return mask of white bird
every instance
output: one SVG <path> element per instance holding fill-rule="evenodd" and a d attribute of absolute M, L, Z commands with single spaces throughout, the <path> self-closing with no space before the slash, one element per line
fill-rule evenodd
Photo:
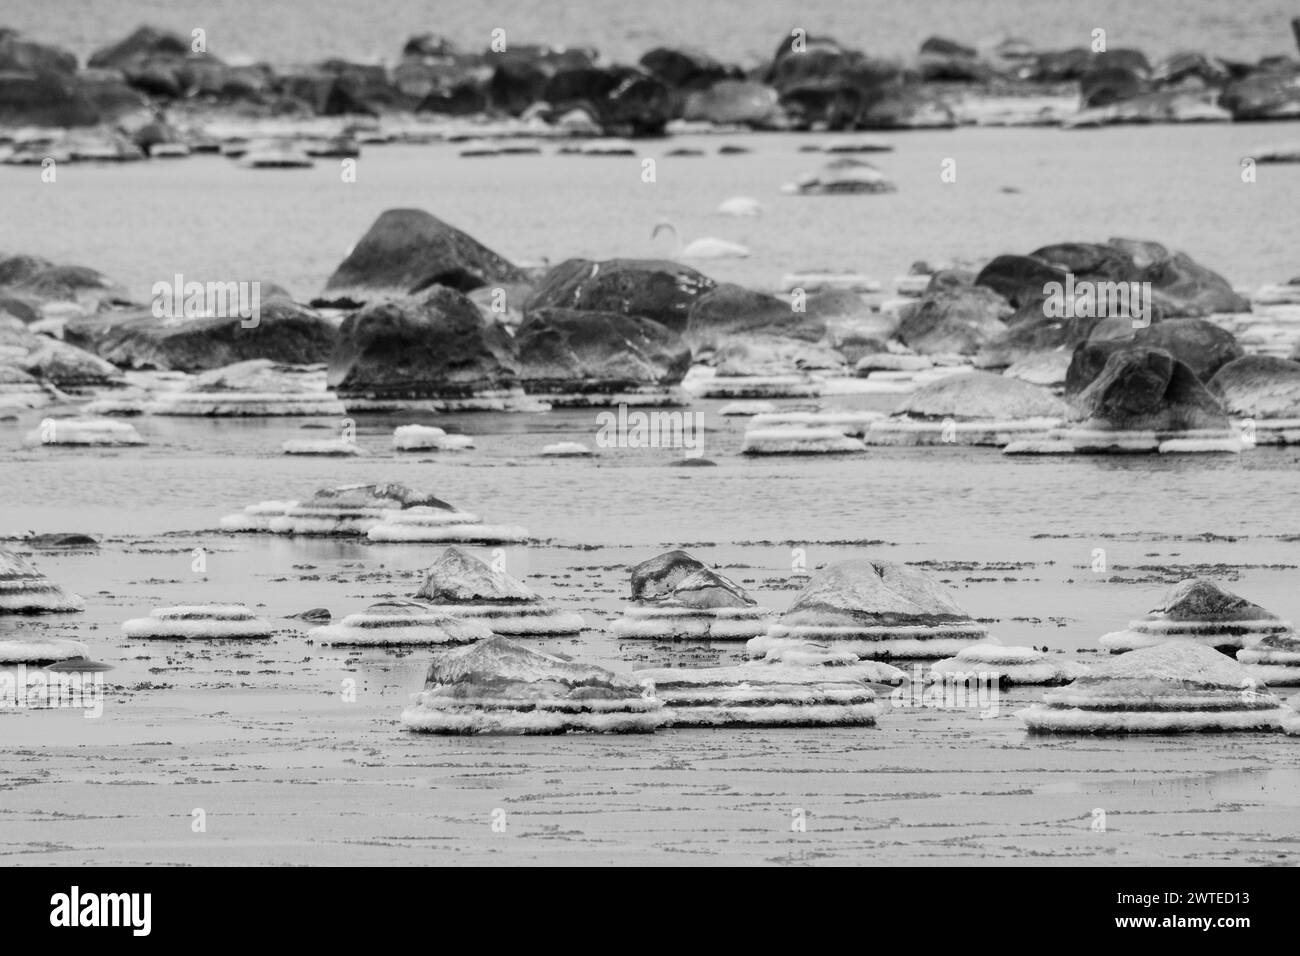
<path fill-rule="evenodd" d="M 655 226 L 650 238 L 654 238 L 662 231 L 669 231 L 673 235 L 676 249 L 674 258 L 716 259 L 725 258 L 740 258 L 747 257 L 751 254 L 749 249 L 742 245 L 713 237 L 705 237 L 693 240 L 684 247 L 676 227 L 671 222 L 660 222 Z"/>
<path fill-rule="evenodd" d="M 762 216 L 764 207 L 755 199 L 743 196 L 736 196 L 723 201 L 717 209 L 720 214 L 739 217 L 750 216 Z"/>

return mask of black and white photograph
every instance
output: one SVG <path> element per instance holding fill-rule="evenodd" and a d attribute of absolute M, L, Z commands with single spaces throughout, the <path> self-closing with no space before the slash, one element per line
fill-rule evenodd
<path fill-rule="evenodd" d="M 32 922 L 148 936 L 148 908 L 93 875 L 98 868 L 719 867 L 881 867 L 1214 873 L 1202 899 L 1172 879 L 1109 882 L 1090 916 L 1108 928 L 1172 926 L 1244 941 L 1252 909 L 1229 871 L 1296 868 L 1300 859 L 1300 227 L 1300 5 L 1282 0 L 658 0 L 372 0 L 7 0 L 0 15 L 0 869 L 46 868 L 62 888 Z"/>

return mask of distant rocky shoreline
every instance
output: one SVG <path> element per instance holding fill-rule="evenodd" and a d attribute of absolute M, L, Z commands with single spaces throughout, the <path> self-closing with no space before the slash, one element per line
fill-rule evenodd
<path fill-rule="evenodd" d="M 288 135 L 353 135 L 362 142 L 505 136 L 651 137 L 685 131 L 730 130 L 822 131 L 950 128 L 962 125 L 1083 127 L 1115 124 L 1300 119 L 1300 59 L 1274 54 L 1251 64 L 1193 50 L 1152 62 L 1141 50 L 1121 48 L 1044 50 L 1015 37 L 981 49 L 938 36 L 927 39 L 910 61 L 878 58 L 838 40 L 794 30 L 780 40 L 770 61 L 747 67 L 720 62 L 702 51 L 658 47 L 632 65 L 606 63 L 595 49 L 512 44 L 480 52 L 463 50 L 434 33 L 410 37 L 393 67 L 331 59 L 305 66 L 226 62 L 206 50 L 206 41 L 144 26 L 97 51 L 83 64 L 70 50 L 25 39 L 15 31 L 0 27 L 0 157 L 9 162 L 39 162 L 51 154 L 69 160 L 125 160 L 215 151 L 254 132 Z M 325 147 L 324 155 L 349 155 L 347 142 Z M 1300 16 L 1290 23 L 1300 44 Z"/>

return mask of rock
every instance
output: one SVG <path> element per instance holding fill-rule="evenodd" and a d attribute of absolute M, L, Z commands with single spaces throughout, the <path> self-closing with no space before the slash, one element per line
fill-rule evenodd
<path fill-rule="evenodd" d="M 1093 381 L 1113 354 L 1137 347 L 1165 351 L 1192 370 L 1193 374 L 1203 382 L 1209 382 L 1220 368 L 1244 354 L 1232 334 L 1212 323 L 1198 319 L 1180 319 L 1161 322 L 1135 332 L 1130 327 L 1125 338 L 1095 337 L 1110 334 L 1110 330 L 1100 327 L 1094 330 L 1094 337 L 1075 348 L 1067 377 L 1066 394 L 1075 395 Z"/>
<path fill-rule="evenodd" d="M 262 288 L 256 314 L 245 317 L 239 315 L 160 318 L 151 310 L 131 310 L 118 313 L 102 313 L 66 323 L 64 335 L 69 343 L 85 349 L 118 366 L 127 368 L 196 371 L 218 369 L 255 359 L 264 359 L 279 365 L 310 365 L 328 361 L 336 345 L 337 326 L 311 309 L 293 302 L 268 283 L 258 283 Z M 217 283 L 224 288 L 232 283 Z"/>
<path fill-rule="evenodd" d="M 487 321 L 473 303 L 451 288 L 435 284 L 413 298 L 376 302 L 345 318 L 329 361 L 328 383 L 350 407 L 361 407 L 358 400 L 477 400 L 507 395 L 517 388 L 519 368 L 513 339 L 501 324 Z"/>
<path fill-rule="evenodd" d="M 79 127 L 100 126 L 149 109 L 149 102 L 142 94 L 129 88 L 120 74 L 102 75 L 100 71 L 89 71 L 73 76 L 50 72 L 0 71 L 0 125 L 8 127 L 34 126 L 39 127 Z"/>
<path fill-rule="evenodd" d="M 1236 293 L 1223 277 L 1199 264 L 1183 253 L 1170 251 L 1162 245 L 1152 241 L 1112 238 L 1107 243 L 1131 257 L 1135 271 L 1134 281 L 1151 282 L 1155 307 L 1163 317 L 1197 317 L 1219 312 L 1249 312 L 1249 301 Z"/>
<path fill-rule="evenodd" d="M 1274 419 L 1300 419 L 1300 363 L 1272 356 L 1247 355 L 1222 365 L 1207 384 L 1207 390 L 1221 401 L 1228 413 L 1251 418 Z"/>
<path fill-rule="evenodd" d="M 1019 309 L 1028 304 L 1041 303 L 1046 297 L 1045 286 L 1054 282 L 1065 284 L 1067 273 L 1032 256 L 1002 255 L 994 258 L 974 278 L 974 285 L 990 288 L 1009 302 L 1014 308 Z"/>
<path fill-rule="evenodd" d="M 1074 397 L 1067 419 L 1086 428 L 1102 430 L 1170 432 L 1227 428 L 1228 422 L 1222 406 L 1204 387 L 1190 368 L 1165 351 L 1135 346 L 1112 354 L 1097 377 Z"/>
<path fill-rule="evenodd" d="M 753 338 L 787 338 L 811 343 L 820 341 L 826 333 L 826 324 L 817 313 L 815 303 L 805 302 L 805 312 L 796 312 L 791 304 L 772 296 L 757 292 L 729 283 L 722 283 L 695 299 L 688 313 L 684 335 L 687 344 L 694 350 L 716 349 L 733 340 L 744 341 Z"/>
<path fill-rule="evenodd" d="M 241 512 L 223 517 L 220 523 L 221 530 L 232 532 L 263 532 L 290 534 L 363 535 L 396 511 L 423 508 L 438 510 L 457 522 L 477 521 L 476 516 L 465 514 L 432 495 L 417 492 L 404 485 L 390 484 L 353 484 L 321 489 L 305 500 L 267 501 L 246 507 Z"/>
<path fill-rule="evenodd" d="M 528 394 L 546 396 L 551 404 L 571 405 L 614 404 L 647 396 L 668 397 L 673 386 L 679 385 L 691 363 L 691 352 L 679 335 L 655 321 L 637 316 L 616 313 L 545 307 L 530 310 L 515 339 L 519 357 L 520 380 Z"/>
<path fill-rule="evenodd" d="M 980 285 L 928 292 L 917 302 L 906 305 L 901 311 L 901 319 L 897 332 L 899 340 L 920 354 L 950 353 L 973 355 L 984 345 L 1002 335 L 1006 328 L 1003 321 L 1012 313 L 1001 296 Z"/>
<path fill-rule="evenodd" d="M 65 613 L 85 610 L 84 601 L 78 596 L 66 593 L 25 560 L 7 549 L 0 547 L 0 615 L 11 614 Z M 18 655 L 17 648 L 9 648 L 10 660 Z M 84 656 L 84 651 L 80 654 L 70 654 L 66 656 Z M 60 656 L 49 659 L 64 659 Z"/>
<path fill-rule="evenodd" d="M 882 353 L 872 353 L 862 357 L 855 365 L 855 372 L 862 377 L 869 377 L 870 373 L 879 371 L 900 372 L 915 372 L 930 369 L 934 365 L 927 357 L 908 354 Z"/>
<path fill-rule="evenodd" d="M 728 76 L 729 69 L 704 52 L 696 50 L 680 50 L 657 46 L 643 55 L 638 64 L 647 72 L 671 88 L 679 90 L 698 90 L 707 88 L 715 82 Z"/>
<path fill-rule="evenodd" d="M 1130 621 L 1126 630 L 1107 634 L 1098 639 L 1101 646 L 1116 653 L 1152 646 L 1172 640 L 1194 641 L 1229 653 L 1243 647 L 1248 638 L 1292 633 L 1291 626 L 1263 608 L 1226 590 L 1209 578 L 1189 578 L 1180 582 L 1168 591 L 1161 604 L 1141 619 Z"/>
<path fill-rule="evenodd" d="M 1045 389 L 990 372 L 974 371 L 968 373 L 948 376 L 922 386 L 895 409 L 894 415 L 915 418 L 937 419 L 1010 421 L 1036 418 L 1059 419 L 1066 413 L 1066 404 Z"/>
<path fill-rule="evenodd" d="M 663 703 L 637 681 L 597 667 L 572 663 L 528 648 L 499 636 L 438 655 L 430 666 L 425 689 L 402 714 L 402 724 L 407 730 L 444 734 L 552 734 L 573 731 L 620 733 L 650 733 L 659 725 Z"/>
<path fill-rule="evenodd" d="M 1172 642 L 1138 650 L 1096 667 L 1092 673 L 1063 688 L 1045 693 L 1042 703 L 1016 713 L 1031 733 L 1148 733 L 1280 730 L 1284 709 L 1276 697 L 1255 690 L 1253 681 L 1240 665 L 1213 649 L 1185 641 Z"/>
<path fill-rule="evenodd" d="M 663 260 L 616 259 L 597 262 L 581 259 L 570 259 L 551 269 L 525 304 L 526 315 L 542 308 L 580 309 L 586 311 L 609 312 L 651 319 L 678 333 L 685 331 L 692 306 L 701 297 L 716 287 L 715 282 L 690 267 Z"/>
<path fill-rule="evenodd" d="M 802 174 L 793 183 L 783 187 L 784 192 L 805 195 L 815 195 L 861 193 L 886 193 L 896 191 L 896 187 L 878 168 L 867 162 L 849 157 L 842 157 L 824 164 L 819 171 Z"/>
<path fill-rule="evenodd" d="M 606 132 L 618 131 L 618 135 L 659 135 L 672 117 L 672 97 L 668 88 L 662 81 L 647 73 L 625 66 L 567 68 L 559 70 L 549 78 L 543 94 L 545 101 L 561 112 L 574 108 L 589 108 Z"/>
<path fill-rule="evenodd" d="M 413 597 L 429 603 L 434 610 L 457 618 L 477 621 L 491 628 L 496 635 L 545 635 L 576 634 L 585 627 L 581 615 L 560 610 L 539 598 L 532 590 L 503 571 L 492 567 L 457 547 L 448 547 L 427 572 L 424 584 Z"/>
<path fill-rule="evenodd" d="M 74 74 L 78 68 L 78 59 L 75 53 L 68 50 L 24 39 L 19 32 L 6 28 L 0 28 L 0 72 L 54 73 L 68 75 Z"/>
<path fill-rule="evenodd" d="M 945 589 L 922 572 L 897 563 L 854 559 L 835 563 L 815 575 L 767 636 L 751 640 L 747 646 L 749 657 L 761 657 L 791 641 L 825 642 L 830 646 L 852 652 L 865 659 L 926 658 L 953 656 L 967 645 L 986 639 L 987 630 L 973 621 Z"/>
<path fill-rule="evenodd" d="M 121 625 L 125 636 L 132 639 L 165 639 L 174 640 L 207 639 L 236 640 L 267 639 L 273 636 L 273 626 L 241 604 L 202 604 L 155 608 L 148 617 L 128 620 Z"/>
<path fill-rule="evenodd" d="M 1246 76 L 1230 81 L 1224 88 L 1219 98 L 1220 105 L 1230 111 L 1234 121 L 1280 120 L 1300 118 L 1300 71 L 1292 63 L 1285 67 L 1258 70 Z"/>
<path fill-rule="evenodd" d="M 623 617 L 614 623 L 611 633 L 619 639 L 672 639 L 739 640 L 765 633 L 769 611 L 761 607 L 739 586 L 680 551 L 674 551 L 641 563 L 632 569 L 632 590 L 643 595 L 653 591 L 653 596 L 643 596 L 624 609 Z"/>
<path fill-rule="evenodd" d="M 779 104 L 776 90 L 765 84 L 749 81 L 724 79 L 716 82 L 707 88 L 693 92 L 687 97 L 683 112 L 684 118 L 691 121 L 702 121 L 724 126 L 745 125 L 758 129 L 779 128 L 784 125 L 784 113 Z"/>
<path fill-rule="evenodd" d="M 466 234 L 421 210 L 411 209 L 389 209 L 379 217 L 328 280 L 322 298 L 329 302 L 362 303 L 386 296 L 415 295 L 435 285 L 466 292 L 486 285 L 523 282 L 527 278 L 522 271 Z"/>
<path fill-rule="evenodd" d="M 1072 360 L 1072 352 L 1064 350 L 1054 350 L 1029 354 L 1010 365 L 1003 372 L 1004 376 L 1039 386 L 1062 391 L 1065 386 L 1069 367 Z"/>
<path fill-rule="evenodd" d="M 14 349 L 14 355 L 9 360 L 13 365 L 40 380 L 61 389 L 71 390 L 92 387 L 110 387 L 123 385 L 123 374 L 111 364 L 77 347 L 66 342 L 40 335 L 7 333 L 0 328 L 0 350 Z M 27 349 L 25 354 L 17 354 L 18 349 Z"/>
<path fill-rule="evenodd" d="M 1137 71 L 1127 67 L 1102 65 L 1088 70 L 1080 77 L 1081 106 L 1085 109 L 1106 106 L 1120 101 L 1129 100 L 1149 90 L 1146 77 Z"/>
<path fill-rule="evenodd" d="M 1227 122 L 1232 120 L 1232 115 L 1218 104 L 1218 90 L 1163 90 L 1138 94 L 1129 99 L 1111 102 L 1106 105 L 1088 108 L 1062 122 L 1064 128 L 1075 128 L 1127 124 L 1209 122 Z"/>
<path fill-rule="evenodd" d="M 325 645 L 340 646 L 435 646 L 471 643 L 492 638 L 492 630 L 480 622 L 452 617 L 435 611 L 426 605 L 415 601 L 395 600 L 373 604 L 362 613 L 350 614 L 338 623 L 313 628 L 308 633 L 308 639 Z"/>
<path fill-rule="evenodd" d="M 1067 683 L 1088 673 L 1089 667 L 1070 660 L 1063 660 L 1031 647 L 1005 646 L 995 641 L 968 646 L 954 657 L 935 662 L 926 676 L 927 681 L 953 684 L 986 683 L 993 685 L 1050 685 Z"/>

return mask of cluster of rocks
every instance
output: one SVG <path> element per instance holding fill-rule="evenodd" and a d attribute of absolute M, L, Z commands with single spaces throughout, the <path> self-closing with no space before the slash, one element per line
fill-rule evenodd
<path fill-rule="evenodd" d="M 352 121 L 314 142 L 318 155 L 355 155 L 355 141 L 374 131 L 380 117 L 396 130 L 473 119 L 481 137 L 496 123 L 504 134 L 642 136 L 680 129 L 730 127 L 779 130 L 946 128 L 962 123 L 1099 125 L 1111 123 L 1283 119 L 1300 114 L 1296 90 L 1300 64 L 1293 56 L 1269 56 L 1251 64 L 1193 51 L 1177 53 L 1153 64 L 1140 49 L 1043 50 L 1018 37 L 976 48 L 938 36 L 928 38 L 910 61 L 876 57 L 833 38 L 797 30 L 780 39 L 770 60 L 748 68 L 721 62 L 701 51 L 657 46 L 632 65 L 608 63 L 595 50 L 509 43 L 477 52 L 433 34 L 412 36 L 392 66 L 333 58 L 309 65 L 229 62 L 206 49 L 206 40 L 144 26 L 92 54 L 84 65 L 67 49 L 32 41 L 9 29 L 0 29 L 0 128 L 44 127 L 70 130 L 65 136 L 11 136 L 10 162 L 40 162 L 45 158 L 108 160 L 171 157 L 221 149 L 220 130 L 271 121 L 281 129 L 310 128 L 326 117 Z M 246 136 L 232 136 L 228 148 L 261 164 L 309 164 L 306 152 L 246 144 Z"/>

